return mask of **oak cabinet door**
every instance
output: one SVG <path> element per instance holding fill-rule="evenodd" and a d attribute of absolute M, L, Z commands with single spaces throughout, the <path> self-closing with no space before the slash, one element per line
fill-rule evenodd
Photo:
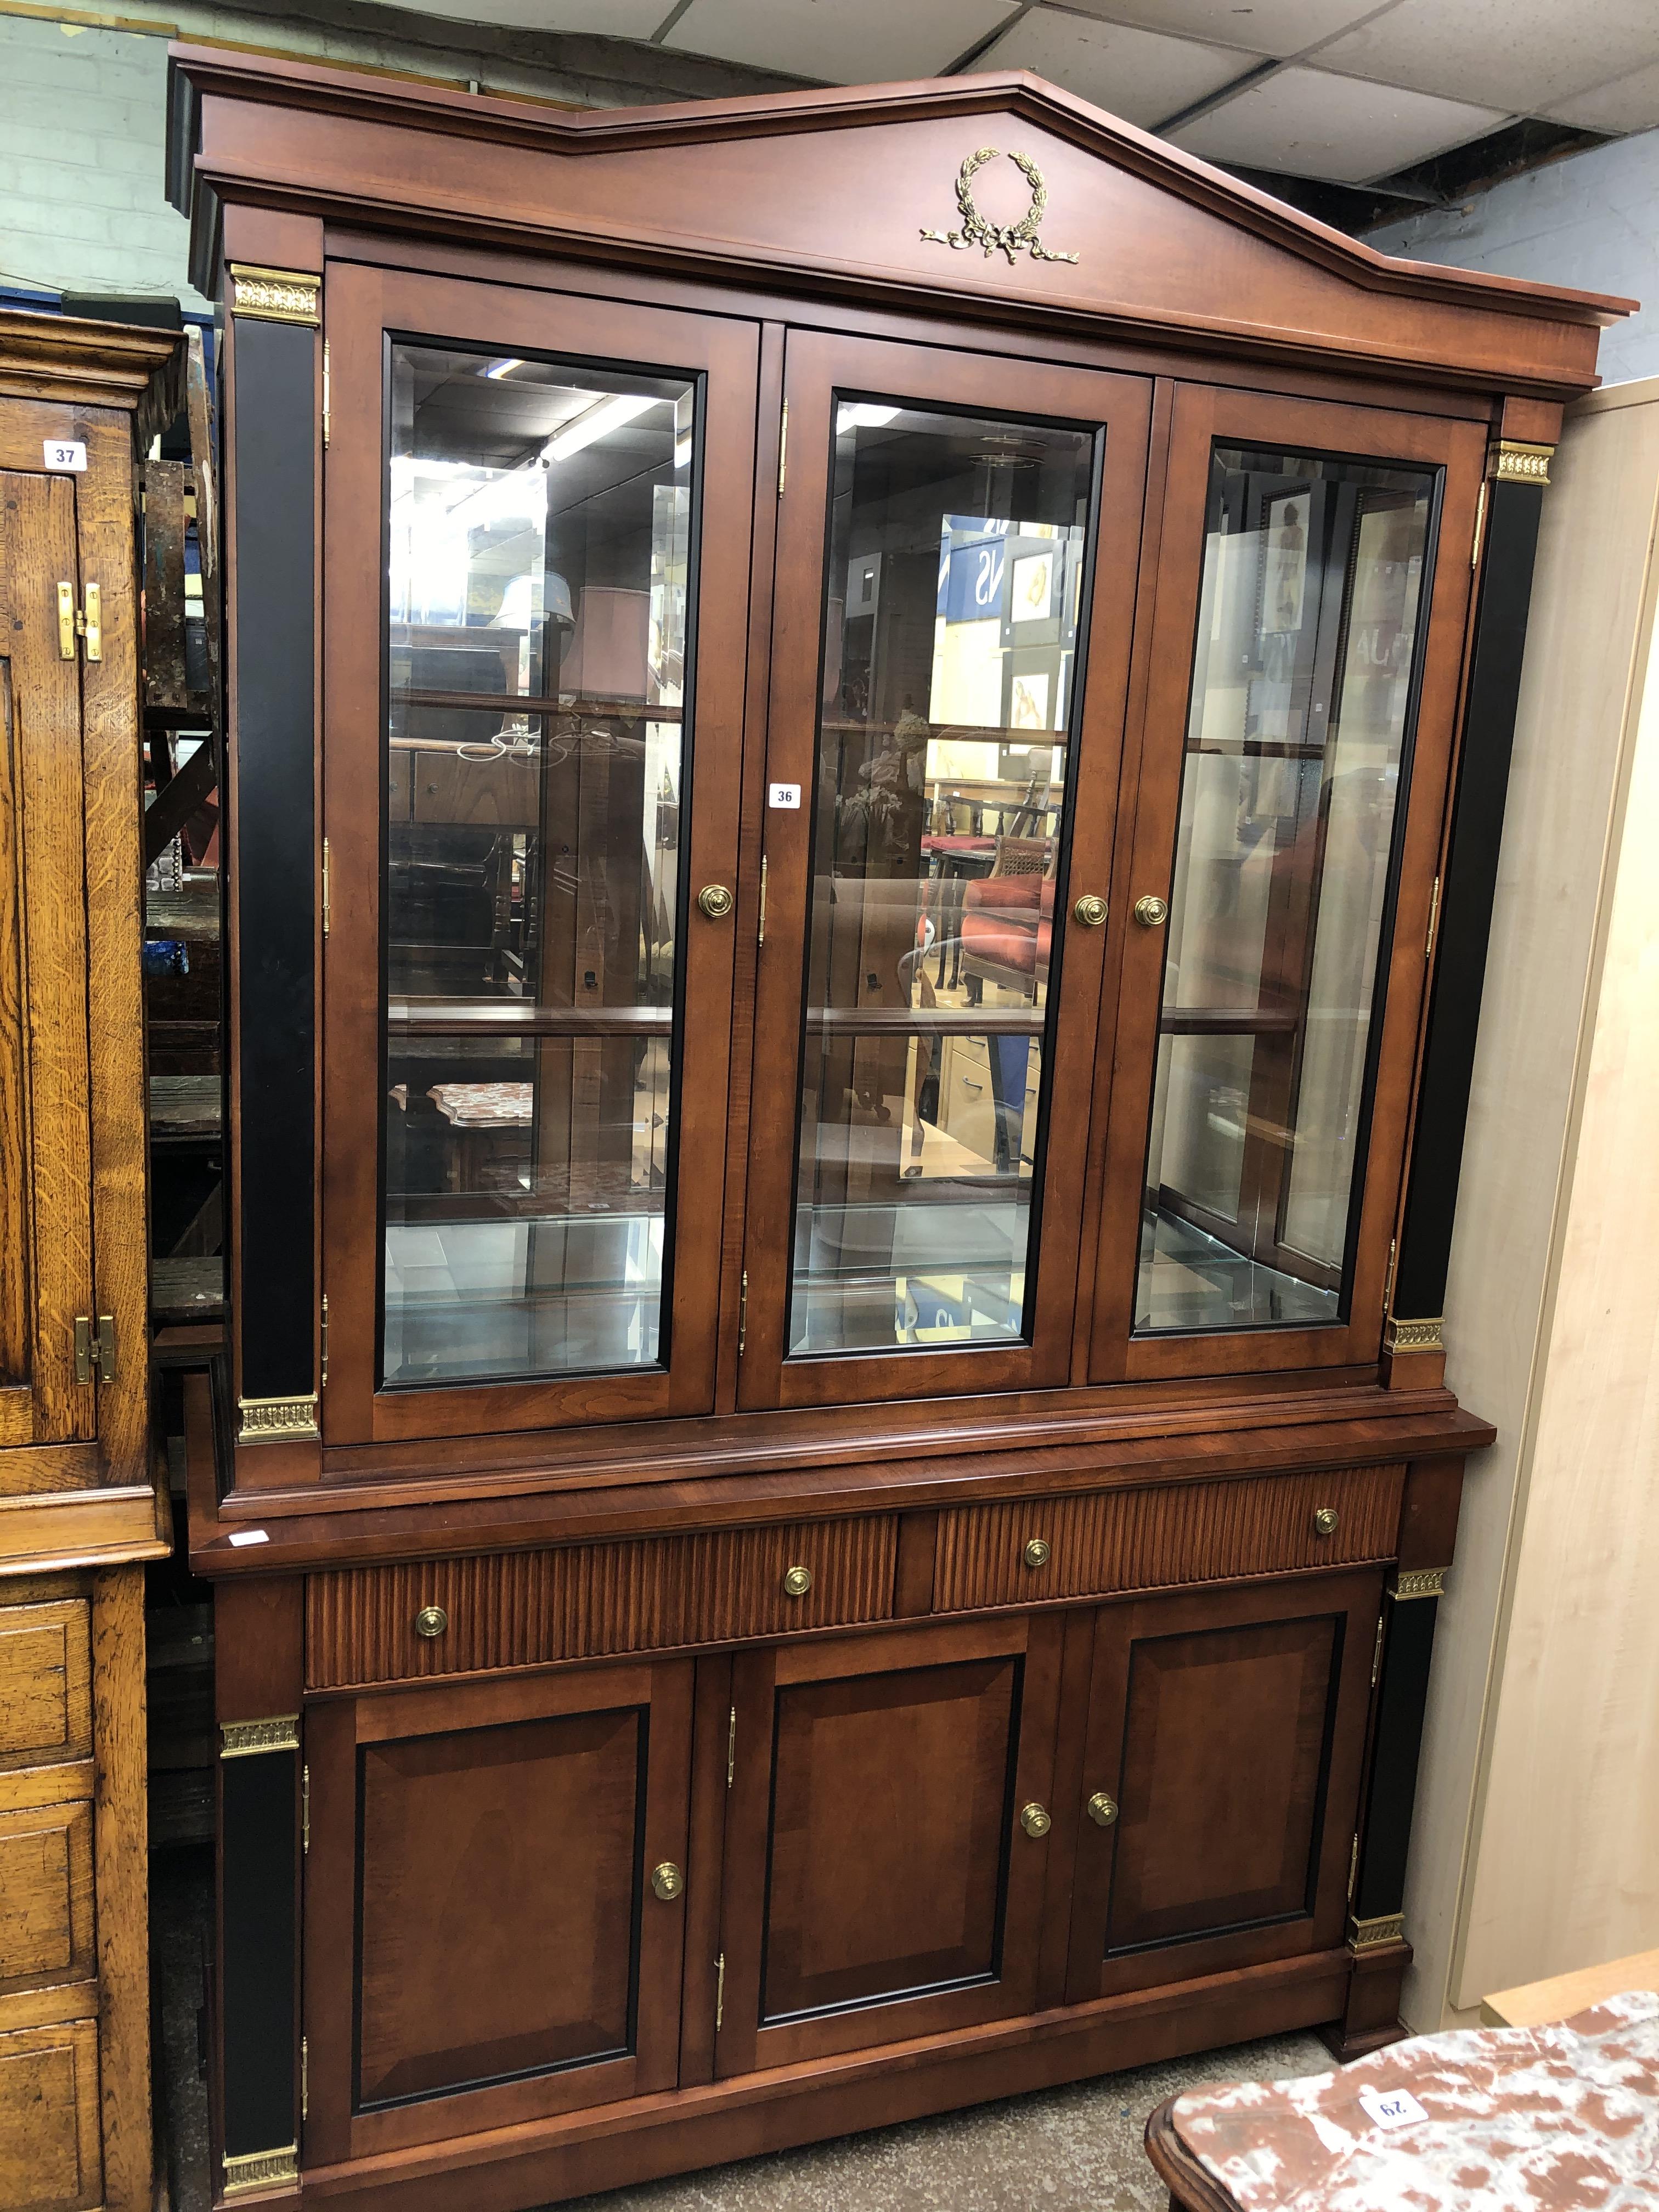
<path fill-rule="evenodd" d="M 305 2160 L 320 2164 L 673 2087 L 677 2081 L 691 1704 L 691 1663 L 672 1662 L 357 1698 L 314 1707 L 306 1719 L 311 1835 L 307 1863 L 306 2015 L 310 2070 Z"/>
<path fill-rule="evenodd" d="M 1211 1592 L 1106 1607 L 1097 1615 L 1074 1885 L 1068 1999 L 1073 2002 L 1332 1948 L 1341 1942 L 1382 1578 L 1373 1571 L 1249 1590 Z"/>
<path fill-rule="evenodd" d="M 79 647 L 65 659 L 58 636 L 58 580 L 79 596 L 75 491 L 65 477 L 0 472 L 0 1447 L 75 1440 L 96 1434 L 96 1390 L 75 1380 L 75 1317 L 91 1317 L 93 1280 L 86 978 L 86 924 Z"/>
<path fill-rule="evenodd" d="M 741 320 L 349 266 L 328 277 L 332 434 L 325 464 L 323 804 L 332 889 L 325 961 L 324 1254 L 331 1322 L 325 1437 L 345 1443 L 708 1412 L 713 1401 L 723 1201 L 757 340 Z"/>
<path fill-rule="evenodd" d="M 1018 1619 L 983 1626 L 923 1630 L 740 1655 L 733 1668 L 732 1783 L 727 1825 L 722 1942 L 725 1966 L 715 2070 L 729 2075 L 1021 2014 L 1034 2008 L 1042 1904 L 1050 1856 L 1047 1836 L 1060 1636 L 1059 1619 Z"/>
<path fill-rule="evenodd" d="M 1152 386 L 1140 378 L 794 331 L 786 349 L 787 456 L 779 513 L 763 823 L 767 920 L 759 961 L 745 1253 L 747 1318 L 739 1389 L 744 1407 L 819 1405 L 1062 1384 L 1069 1373 L 1103 975 L 1119 930 L 1107 918 Z"/>

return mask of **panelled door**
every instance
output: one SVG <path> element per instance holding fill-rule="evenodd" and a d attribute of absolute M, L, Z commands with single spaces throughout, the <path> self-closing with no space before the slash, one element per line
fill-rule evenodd
<path fill-rule="evenodd" d="M 1244 1589 L 1174 1595 L 1103 1607 L 1097 1618 L 1073 1905 L 1067 2000 L 1072 2002 L 1336 1947 L 1341 1942 L 1382 1578 L 1374 1571 Z"/>
<path fill-rule="evenodd" d="M 331 885 L 325 972 L 325 1283 L 331 1304 L 325 1438 L 347 1442 L 708 1411 L 712 1401 L 726 1109 L 757 350 L 752 324 L 343 264 L 328 277 L 332 431 L 326 456 L 323 809 Z"/>
<path fill-rule="evenodd" d="M 309 1795 L 305 1974 L 309 2108 L 303 2143 L 307 2165 L 325 2164 L 673 2087 L 678 2077 L 691 1722 L 691 1662 L 670 1661 L 359 1697 L 313 1706 L 305 1718 Z"/>
<path fill-rule="evenodd" d="M 1060 1617 L 1018 1618 L 783 1646 L 739 1655 L 734 1664 L 731 1783 L 726 1832 L 720 2017 L 715 2070 L 725 2076 L 1024 2014 L 1035 2008 L 1042 1907 L 1050 1856 L 1048 1839 L 1061 1629 Z"/>
<path fill-rule="evenodd" d="M 76 1380 L 76 1317 L 94 1318 L 86 975 L 87 964 L 80 655 L 72 616 L 82 604 L 73 483 L 62 476 L 0 471 L 0 1448 L 88 1438 L 96 1435 L 97 1392 Z M 69 632 L 62 630 L 59 584 L 70 599 Z M 31 422 L 33 453 L 39 466 L 39 426 Z"/>
<path fill-rule="evenodd" d="M 1435 897 L 1436 869 L 1454 737 L 1485 434 L 1480 423 L 1182 385 L 1175 395 L 1144 726 L 1135 731 L 1137 805 L 1116 1041 L 1090 1372 L 1097 1382 L 1369 1362 L 1377 1356 Z"/>
<path fill-rule="evenodd" d="M 1150 419 L 1150 381 L 1042 364 L 799 331 L 789 334 L 766 768 L 764 933 L 758 966 L 740 1403 L 804 1405 L 1059 1383 L 1068 1370 L 1118 776 Z"/>

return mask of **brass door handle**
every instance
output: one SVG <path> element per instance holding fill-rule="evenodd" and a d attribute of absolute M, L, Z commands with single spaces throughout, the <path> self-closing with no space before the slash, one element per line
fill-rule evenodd
<path fill-rule="evenodd" d="M 441 1606 L 427 1605 L 416 1614 L 413 1625 L 416 1633 L 423 1639 L 432 1640 L 442 1637 L 449 1626 L 447 1613 Z"/>
<path fill-rule="evenodd" d="M 1134 918 L 1139 924 L 1149 929 L 1159 927 L 1166 921 L 1169 910 L 1167 902 L 1156 895 L 1145 895 L 1135 901 L 1133 910 Z"/>
<path fill-rule="evenodd" d="M 670 1902 L 677 1899 L 684 1892 L 684 1878 L 680 1869 L 672 1862 L 664 1861 L 654 1868 L 650 1877 L 653 1893 L 660 1901 Z"/>
<path fill-rule="evenodd" d="M 1313 1528 L 1318 1536 L 1328 1536 L 1335 1533 L 1339 1525 L 1339 1513 L 1335 1508 L 1322 1505 L 1316 1510 L 1313 1516 Z"/>
<path fill-rule="evenodd" d="M 1093 928 L 1103 926 L 1108 917 L 1108 905 L 1106 900 L 1096 895 L 1086 895 L 1077 898 L 1073 909 L 1074 919 L 1083 927 Z"/>
<path fill-rule="evenodd" d="M 1039 1802 L 1030 1802 L 1023 1808 L 1019 1816 L 1020 1825 L 1027 1835 L 1034 1838 L 1041 1838 L 1049 1832 L 1052 1823 L 1048 1811 Z"/>
<path fill-rule="evenodd" d="M 1114 1824 L 1119 1817 L 1119 1806 L 1110 1795 L 1103 1791 L 1097 1791 L 1089 1797 L 1085 1808 L 1090 1819 L 1098 1826 L 1106 1827 Z"/>
<path fill-rule="evenodd" d="M 732 892 L 723 884 L 711 884 L 704 887 L 697 895 L 697 903 L 703 915 L 711 921 L 725 918 L 733 911 L 735 902 Z"/>
<path fill-rule="evenodd" d="M 811 1569 L 802 1565 L 795 1565 L 787 1570 L 783 1579 L 783 1585 L 786 1594 L 792 1598 L 801 1598 L 810 1592 L 813 1583 L 813 1577 Z"/>

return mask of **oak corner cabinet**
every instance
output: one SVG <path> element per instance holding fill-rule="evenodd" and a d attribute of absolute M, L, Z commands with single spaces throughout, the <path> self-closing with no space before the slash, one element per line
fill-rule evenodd
<path fill-rule="evenodd" d="M 0 2202 L 11 2212 L 149 2212 L 151 2206 L 143 1565 L 170 1549 L 168 1509 L 154 1475 L 149 1421 L 144 1062 L 141 976 L 142 811 L 136 465 L 183 398 L 181 349 L 175 335 L 58 316 L 0 311 Z"/>
<path fill-rule="evenodd" d="M 514 2209 L 1267 2032 L 1315 2025 L 1346 2055 L 1397 2034 L 1406 1858 L 1437 1595 L 1453 1553 L 1463 1459 L 1494 1433 L 1443 1388 L 1443 1297 L 1534 538 L 1563 403 L 1593 385 L 1597 331 L 1629 303 L 1389 260 L 1024 75 L 575 114 L 222 50 L 174 50 L 171 185 L 225 320 L 234 1240 L 229 1358 L 189 1389 L 191 1559 L 216 1584 L 222 1824 L 213 2071 L 216 2185 L 226 2199 Z"/>

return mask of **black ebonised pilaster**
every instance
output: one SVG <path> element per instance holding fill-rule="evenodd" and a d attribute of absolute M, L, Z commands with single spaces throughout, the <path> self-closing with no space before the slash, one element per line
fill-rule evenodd
<path fill-rule="evenodd" d="M 260 2180 L 275 2185 L 295 2173 L 299 2103 L 295 2074 L 297 1918 L 295 1881 L 299 1837 L 297 1723 L 276 1721 L 227 1726 L 221 1760 L 220 2005 L 218 2045 L 222 2053 L 222 2112 L 224 2180 L 249 2186 Z"/>
<path fill-rule="evenodd" d="M 1351 1910 L 1358 1942 L 1399 1940 L 1420 1747 L 1424 1727 L 1441 1574 L 1433 1572 L 1398 1575 L 1387 1597 L 1372 1748 L 1370 1778 Z"/>
<path fill-rule="evenodd" d="M 315 1012 L 314 935 L 314 665 L 316 331 L 311 327 L 238 315 L 234 342 L 234 509 L 227 534 L 234 549 L 233 600 L 234 714 L 229 757 L 237 825 L 231 886 L 238 925 L 235 1028 L 240 1113 L 234 1168 L 240 1285 L 236 1314 L 242 1400 L 306 1401 L 317 1390 L 313 1353 L 317 1308 L 313 1279 Z"/>
<path fill-rule="evenodd" d="M 1436 963 L 1421 1085 L 1391 1308 L 1405 1327 L 1442 1316 L 1493 902 L 1543 489 L 1541 449 L 1524 449 L 1536 474 L 1528 482 L 1503 474 L 1510 448 L 1500 448 L 1488 492 L 1486 540 L 1452 829 L 1442 891 Z"/>

